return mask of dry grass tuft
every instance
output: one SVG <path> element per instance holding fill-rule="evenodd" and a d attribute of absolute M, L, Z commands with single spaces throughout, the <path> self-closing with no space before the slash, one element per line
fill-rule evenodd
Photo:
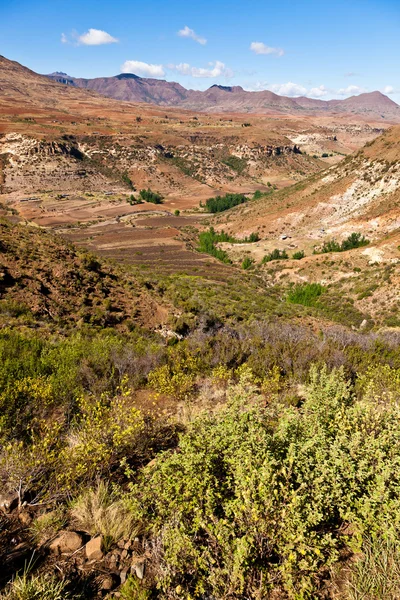
<path fill-rule="evenodd" d="M 339 597 L 343 600 L 398 600 L 400 596 L 400 549 L 396 540 L 380 538 L 366 540 L 363 545 L 363 553 L 348 569 Z"/>
<path fill-rule="evenodd" d="M 112 490 L 105 482 L 99 482 L 96 488 L 90 489 L 79 497 L 73 504 L 71 511 L 71 515 L 77 526 L 91 535 L 91 536 L 102 535 L 106 550 L 121 539 L 130 539 L 139 534 L 139 527 L 123 501 L 114 490 Z"/>

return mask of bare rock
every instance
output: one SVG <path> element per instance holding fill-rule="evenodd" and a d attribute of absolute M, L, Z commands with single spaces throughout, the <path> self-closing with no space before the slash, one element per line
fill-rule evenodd
<path fill-rule="evenodd" d="M 86 544 L 85 549 L 86 556 L 88 560 L 101 560 L 104 556 L 102 548 L 102 543 L 103 539 L 101 535 L 92 539 Z"/>
<path fill-rule="evenodd" d="M 116 580 L 116 578 L 111 575 L 106 575 L 102 580 L 100 586 L 100 590 L 104 592 L 107 592 L 112 590 L 116 587 L 118 583 Z"/>
<path fill-rule="evenodd" d="M 128 569 L 123 569 L 120 573 L 120 578 L 121 584 L 124 584 L 127 578 L 128 574 Z"/>
<path fill-rule="evenodd" d="M 145 566 L 145 557 L 141 556 L 143 557 L 134 557 L 132 560 L 131 573 L 134 573 L 139 579 L 143 579 L 144 578 Z"/>
<path fill-rule="evenodd" d="M 0 508 L 3 512 L 8 513 L 12 512 L 14 509 L 18 507 L 19 503 L 19 497 L 17 493 L 6 493 L 4 494 L 0 494 Z"/>
<path fill-rule="evenodd" d="M 76 551 L 83 546 L 83 539 L 81 535 L 75 532 L 71 531 L 61 531 L 49 546 L 51 552 L 60 554 L 67 553 L 72 553 Z"/>
<path fill-rule="evenodd" d="M 18 519 L 22 525 L 27 527 L 28 526 L 31 524 L 32 520 L 32 517 L 25 509 L 18 514 Z"/>

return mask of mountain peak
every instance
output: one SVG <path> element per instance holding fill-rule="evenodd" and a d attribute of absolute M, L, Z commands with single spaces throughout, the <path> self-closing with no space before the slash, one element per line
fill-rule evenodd
<path fill-rule="evenodd" d="M 120 74 L 115 76 L 114 78 L 120 80 L 129 79 L 133 79 L 138 80 L 136 79 L 141 79 L 140 77 L 134 74 L 128 73 L 122 73 Z"/>
<path fill-rule="evenodd" d="M 240 92 L 244 91 L 242 87 L 240 86 L 225 86 L 218 84 L 214 84 L 207 90 L 218 89 L 225 92 Z"/>
<path fill-rule="evenodd" d="M 224 86 L 217 84 L 211 85 L 209 89 L 213 89 L 216 88 L 222 91 L 231 92 L 232 92 L 233 88 L 234 87 L 228 86 Z"/>
<path fill-rule="evenodd" d="M 71 76 L 64 72 L 58 71 L 51 73 L 48 75 L 57 76 L 62 76 L 66 77 L 71 78 Z"/>

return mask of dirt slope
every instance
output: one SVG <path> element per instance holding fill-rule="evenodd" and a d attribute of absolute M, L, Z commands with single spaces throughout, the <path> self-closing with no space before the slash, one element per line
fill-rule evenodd
<path fill-rule="evenodd" d="M 87 252 L 79 251 L 73 246 L 62 239 L 37 228 L 20 224 L 11 224 L 8 220 L 0 219 L 0 324 L 10 324 L 14 318 L 25 314 L 27 323 L 31 325 L 38 320 L 47 322 L 53 326 L 78 325 L 88 324 L 123 328 L 135 323 L 148 327 L 155 327 L 166 320 L 168 313 L 167 309 L 161 306 L 131 278 L 118 269 L 114 269 Z"/>

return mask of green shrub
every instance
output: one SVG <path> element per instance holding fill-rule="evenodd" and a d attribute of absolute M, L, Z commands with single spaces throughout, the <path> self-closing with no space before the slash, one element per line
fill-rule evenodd
<path fill-rule="evenodd" d="M 258 232 L 252 232 L 249 236 L 244 238 L 244 240 L 241 240 L 245 243 L 254 243 L 259 241 L 260 239 Z"/>
<path fill-rule="evenodd" d="M 316 283 L 306 283 L 302 284 L 299 284 L 293 287 L 289 292 L 287 296 L 287 302 L 294 304 L 300 304 L 306 306 L 314 306 L 316 302 L 321 295 L 324 291 L 324 287 L 320 284 Z"/>
<path fill-rule="evenodd" d="M 362 234 L 353 232 L 350 236 L 344 240 L 340 244 L 335 240 L 331 240 L 327 241 L 322 245 L 321 250 L 314 253 L 319 253 L 340 252 L 356 248 L 365 246 L 369 244 L 369 240 L 365 238 Z"/>
<path fill-rule="evenodd" d="M 23 303 L 12 300 L 2 299 L 4 300 L 0 300 L 0 314 L 11 317 L 17 317 L 28 315 L 30 312 L 30 308 Z"/>
<path fill-rule="evenodd" d="M 341 250 L 343 251 L 365 246 L 369 244 L 369 240 L 365 238 L 362 234 L 353 232 L 350 236 L 343 241 L 341 245 Z"/>
<path fill-rule="evenodd" d="M 234 170 L 241 174 L 244 172 L 247 167 L 247 160 L 243 158 L 238 157 L 234 155 L 229 155 L 228 157 L 224 158 L 221 162 L 229 167 Z"/>
<path fill-rule="evenodd" d="M 294 253 L 293 252 L 292 259 L 296 260 L 300 260 L 304 258 L 305 257 L 305 253 L 302 249 L 302 251 L 298 251 Z"/>
<path fill-rule="evenodd" d="M 147 190 L 145 189 L 140 190 L 139 195 L 139 196 L 143 201 L 155 204 L 162 204 L 163 202 L 163 196 L 157 192 L 153 192 L 149 187 Z"/>
<path fill-rule="evenodd" d="M 320 253 L 339 252 L 341 251 L 341 247 L 339 243 L 334 240 L 330 240 L 324 242 L 320 251 Z M 319 252 L 314 252 L 317 253 Z"/>
<path fill-rule="evenodd" d="M 272 261 L 279 260 L 284 260 L 290 258 L 285 250 L 274 249 L 272 252 L 264 256 L 260 264 L 264 264 Z"/>
<path fill-rule="evenodd" d="M 205 205 L 206 211 L 213 213 L 217 213 L 222 212 L 247 201 L 245 194 L 239 194 L 229 193 L 224 196 L 219 196 L 207 199 Z"/>
<path fill-rule="evenodd" d="M 135 188 L 132 181 L 127 172 L 128 171 L 124 171 L 121 176 L 122 180 L 130 189 L 135 190 Z"/>
<path fill-rule="evenodd" d="M 243 270 L 247 270 L 253 267 L 254 263 L 254 259 L 253 259 L 249 257 L 245 257 L 243 261 L 242 262 L 242 268 Z"/>
<path fill-rule="evenodd" d="M 233 239 L 231 237 L 223 232 L 219 233 L 214 232 L 216 231 L 212 227 L 207 231 L 199 233 L 199 242 L 198 251 L 201 252 L 207 253 L 221 261 L 228 264 L 232 262 L 231 261 L 227 253 L 222 250 L 217 248 L 215 244 L 221 242 L 231 241 Z"/>
<path fill-rule="evenodd" d="M 142 581 L 133 576 L 128 576 L 127 580 L 120 589 L 118 596 L 113 596 L 112 598 L 120 597 L 124 600 L 149 600 L 152 596 L 151 590 L 145 588 Z"/>
<path fill-rule="evenodd" d="M 67 523 L 66 510 L 61 506 L 53 510 L 40 516 L 40 518 L 34 520 L 30 526 L 29 529 L 30 534 L 34 542 L 38 545 L 43 544 L 52 538 L 54 538 L 58 531 L 64 527 Z"/>

